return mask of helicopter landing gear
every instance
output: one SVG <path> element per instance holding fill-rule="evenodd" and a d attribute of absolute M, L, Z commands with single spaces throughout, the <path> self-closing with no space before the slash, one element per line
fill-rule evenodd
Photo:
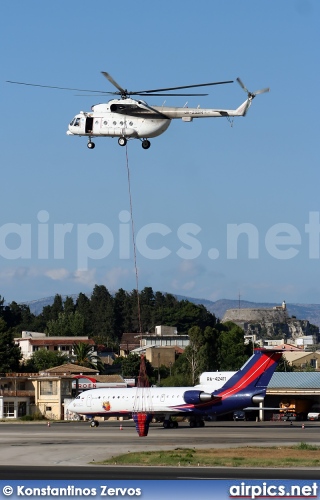
<path fill-rule="evenodd" d="M 118 142 L 119 145 L 121 146 L 125 146 L 127 143 L 127 139 L 124 137 L 119 137 Z"/>
<path fill-rule="evenodd" d="M 146 139 L 142 141 L 142 148 L 145 149 L 149 149 L 151 144 L 149 140 Z"/>
<path fill-rule="evenodd" d="M 89 140 L 87 144 L 87 147 L 90 149 L 94 149 L 95 147 L 95 143 L 94 143 Z"/>

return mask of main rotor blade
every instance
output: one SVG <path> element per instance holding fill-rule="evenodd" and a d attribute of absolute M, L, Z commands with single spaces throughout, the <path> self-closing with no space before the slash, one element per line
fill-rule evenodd
<path fill-rule="evenodd" d="M 141 90 L 132 92 L 128 92 L 128 94 L 143 95 L 141 94 L 166 91 L 183 89 L 192 88 L 198 87 L 209 86 L 224 84 L 233 83 L 233 81 L 222 81 L 220 82 L 215 82 L 199 84 L 190 85 L 184 86 L 180 86 L 168 88 L 163 88 L 148 90 Z"/>
<path fill-rule="evenodd" d="M 174 93 L 153 93 L 149 96 L 186 96 L 184 97 L 193 96 L 208 96 L 208 94 L 192 94 Z M 148 94 L 142 93 L 133 93 L 135 94 L 130 93 L 130 95 L 134 95 L 143 96 L 145 97 L 149 95 Z"/>
<path fill-rule="evenodd" d="M 43 85 L 30 83 L 13 81 L 6 81 L 6 83 L 16 84 L 28 86 L 32 86 L 46 88 L 59 89 L 64 90 L 68 90 L 86 92 L 100 93 L 105 93 L 107 94 L 108 93 L 103 91 L 97 90 L 81 89 L 75 88 L 71 88 L 55 86 Z"/>
<path fill-rule="evenodd" d="M 163 93 L 154 93 L 149 96 L 186 96 L 184 97 L 193 96 L 208 96 L 208 94 L 187 94 L 167 93 L 169 94 Z M 99 94 L 94 94 L 97 96 L 116 95 L 119 95 L 119 93 L 117 92 L 106 92 Z M 90 94 L 75 94 L 75 96 L 93 96 Z M 145 97 L 149 95 L 147 94 L 135 94 L 133 95 L 143 96 Z"/>
<path fill-rule="evenodd" d="M 112 77 L 109 73 L 102 71 L 102 75 L 106 77 L 110 82 L 111 83 L 122 93 L 120 94 L 125 94 L 128 92 L 120 86 Z"/>

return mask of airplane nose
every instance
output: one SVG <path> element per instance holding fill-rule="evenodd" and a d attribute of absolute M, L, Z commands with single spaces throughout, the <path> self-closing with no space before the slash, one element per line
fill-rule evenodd
<path fill-rule="evenodd" d="M 68 411 L 74 411 L 75 409 L 74 399 L 68 406 L 68 408 L 67 406 Z"/>

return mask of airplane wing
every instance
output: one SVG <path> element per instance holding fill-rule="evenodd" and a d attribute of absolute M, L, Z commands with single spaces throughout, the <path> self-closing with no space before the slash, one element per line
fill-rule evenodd
<path fill-rule="evenodd" d="M 283 412 L 290 411 L 283 408 L 275 407 L 247 407 L 243 409 L 243 411 L 247 411 L 262 410 L 270 410 L 274 411 L 275 410 L 279 411 L 282 410 Z"/>

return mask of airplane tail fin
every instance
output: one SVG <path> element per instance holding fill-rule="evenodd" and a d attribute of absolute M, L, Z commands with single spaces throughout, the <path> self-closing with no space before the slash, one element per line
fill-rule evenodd
<path fill-rule="evenodd" d="M 237 372 L 228 380 L 224 386 L 214 393 L 215 395 L 223 398 L 232 395 L 239 395 L 243 393 L 261 394 L 265 393 L 266 389 L 275 370 L 282 356 L 283 351 L 278 349 L 256 349 L 254 353 L 238 372 Z"/>

